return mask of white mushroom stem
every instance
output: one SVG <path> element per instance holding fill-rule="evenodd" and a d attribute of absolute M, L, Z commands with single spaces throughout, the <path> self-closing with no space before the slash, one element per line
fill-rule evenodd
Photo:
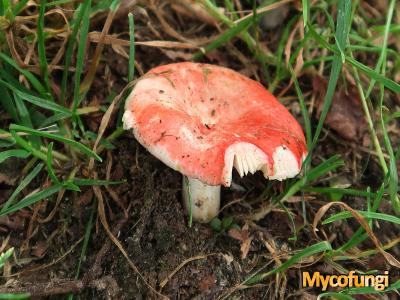
<path fill-rule="evenodd" d="M 272 156 L 274 163 L 273 170 L 268 169 L 268 163 L 267 156 L 263 151 L 253 144 L 241 142 L 233 144 L 227 149 L 225 154 L 224 179 L 226 186 L 230 186 L 232 182 L 232 168 L 236 168 L 241 178 L 249 173 L 253 174 L 259 170 L 261 170 L 266 178 L 280 180 L 296 176 L 300 170 L 299 164 L 294 154 L 285 146 L 277 146 Z M 218 215 L 220 208 L 220 193 L 221 187 L 208 185 L 197 179 L 190 178 L 183 176 L 183 200 L 187 213 L 192 215 L 193 221 L 202 222 L 208 222 Z"/>
<path fill-rule="evenodd" d="M 188 214 L 192 214 L 193 221 L 202 222 L 206 223 L 210 221 L 217 216 L 220 208 L 220 193 L 221 187 L 208 185 L 204 183 L 197 179 L 189 178 L 183 176 L 183 199 L 186 210 Z"/>

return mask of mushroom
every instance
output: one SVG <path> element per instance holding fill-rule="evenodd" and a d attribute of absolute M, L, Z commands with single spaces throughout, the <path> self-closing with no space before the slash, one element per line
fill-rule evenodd
<path fill-rule="evenodd" d="M 259 83 L 227 68 L 208 64 L 183 62 L 156 67 L 151 70 L 139 80 L 126 101 L 123 119 L 124 128 L 132 130 L 137 140 L 152 154 L 171 168 L 183 174 L 183 199 L 186 210 L 191 211 L 194 221 L 207 222 L 217 216 L 220 208 L 220 185 L 231 186 L 233 166 L 241 177 L 260 170 L 267 179 L 281 180 L 295 176 L 300 172 L 303 159 L 307 153 L 304 135 L 300 125 L 283 105 Z"/>

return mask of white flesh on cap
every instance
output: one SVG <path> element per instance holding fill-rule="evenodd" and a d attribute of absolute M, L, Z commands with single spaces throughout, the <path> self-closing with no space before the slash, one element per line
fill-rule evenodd
<path fill-rule="evenodd" d="M 232 168 L 235 167 L 241 177 L 245 176 L 249 173 L 253 174 L 259 170 L 263 172 L 265 178 L 280 180 L 296 176 L 300 170 L 298 161 L 292 152 L 284 146 L 280 146 L 276 148 L 273 154 L 274 170 L 270 170 L 266 154 L 260 149 L 251 143 L 235 143 L 226 149 L 225 156 L 224 177 L 226 185 L 230 187 L 232 179 Z M 197 179 L 189 178 L 186 180 L 184 176 L 183 183 L 183 200 L 187 212 L 190 213 L 190 201 L 193 220 L 200 222 L 208 222 L 213 218 L 217 216 L 220 208 L 220 186 L 212 186 L 204 183 Z"/>
<path fill-rule="evenodd" d="M 287 148 L 283 146 L 278 146 L 273 153 L 274 169 L 273 175 L 268 177 L 270 179 L 275 179 L 280 181 L 287 178 L 291 178 L 297 175 L 300 171 L 299 162 L 291 151 Z"/>
<path fill-rule="evenodd" d="M 204 183 L 197 179 L 189 178 L 183 176 L 183 199 L 186 211 L 192 214 L 193 220 L 200 222 L 208 222 L 216 216 L 218 215 L 220 207 L 220 186 L 214 186 L 208 185 Z"/>

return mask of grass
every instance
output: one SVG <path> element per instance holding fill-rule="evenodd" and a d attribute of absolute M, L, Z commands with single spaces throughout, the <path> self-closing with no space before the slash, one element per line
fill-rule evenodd
<path fill-rule="evenodd" d="M 258 283 L 267 277 L 272 275 L 283 271 L 289 268 L 294 265 L 302 259 L 309 257 L 321 252 L 332 250 L 331 246 L 329 242 L 323 241 L 308 247 L 300 251 L 278 267 L 269 271 L 265 273 L 257 273 L 256 275 L 252 276 L 245 281 L 244 284 L 249 285 L 253 284 Z"/>
<path fill-rule="evenodd" d="M 307 141 L 309 153 L 303 165 L 302 176 L 283 183 L 278 194 L 271 182 L 259 198 L 282 209 L 290 220 L 292 235 L 284 242 L 291 243 L 293 251 L 272 269 L 269 261 L 257 271 L 243 278 L 242 287 L 270 280 L 278 273 L 286 273 L 308 258 L 316 258 L 338 270 L 347 270 L 358 263 L 354 258 L 357 253 L 367 260 L 380 251 L 364 250 L 367 240 L 372 239 L 371 233 L 359 224 L 350 211 L 337 211 L 324 218 L 318 227 L 329 232 L 329 226 L 339 221 L 355 229 L 352 237 L 341 243 L 319 236 L 307 244 L 301 243 L 299 236 L 312 230 L 312 220 L 323 204 L 306 202 L 306 197 L 315 197 L 327 204 L 336 199 L 351 206 L 354 199 L 362 199 L 364 206 L 355 210 L 374 232 L 380 228 L 376 225 L 385 222 L 398 229 L 400 224 L 400 201 L 398 196 L 399 132 L 393 125 L 400 116 L 394 95 L 400 93 L 400 85 L 394 77 L 400 73 L 400 55 L 390 39 L 399 35 L 399 24 L 395 23 L 396 0 L 390 0 L 389 5 L 378 20 L 368 20 L 363 2 L 346 0 L 313 2 L 308 0 L 302 0 L 301 11 L 292 9 L 287 22 L 281 23 L 278 37 L 272 32 L 267 32 L 277 40 L 274 52 L 267 49 L 259 22 L 269 11 L 292 1 L 266 1 L 257 8 L 252 1 L 242 1 L 247 10 L 241 12 L 235 1 L 199 0 L 198 4 L 219 26 L 211 29 L 213 34 L 206 44 L 186 50 L 194 61 L 208 61 L 214 52 L 227 51 L 230 59 L 243 66 L 256 65 L 261 82 L 277 95 L 290 85 L 286 93 L 295 98 Z M 8 0 L 0 3 L 0 43 L 0 111 L 2 128 L 0 132 L 0 167 L 11 160 L 18 159 L 26 165 L 18 176 L 14 190 L 0 206 L 0 217 L 33 209 L 47 201 L 51 205 L 58 196 L 79 197 L 83 191 L 98 186 L 118 185 L 127 182 L 98 177 L 99 169 L 104 168 L 107 160 L 104 149 L 113 154 L 115 147 L 112 143 L 122 135 L 121 121 L 123 100 L 119 106 L 117 120 L 113 126 L 111 115 L 106 113 L 115 102 L 89 103 L 96 90 L 100 67 L 106 64 L 104 51 L 119 51 L 128 66 L 126 74 L 118 83 L 121 87 L 141 76 L 134 64 L 152 66 L 151 58 L 142 62 L 143 54 L 135 49 L 136 40 L 144 34 L 141 16 L 137 17 L 135 11 L 124 16 L 127 26 L 123 30 L 129 40 L 129 49 L 124 56 L 117 44 L 108 47 L 102 37 L 95 46 L 88 42 L 95 17 L 101 14 L 106 15 L 101 34 L 103 38 L 119 29 L 111 27 L 119 6 L 119 1 L 95 0 L 73 1 L 44 1 L 39 2 L 35 22 L 23 24 L 22 16 L 29 1 L 20 1 L 13 6 Z M 332 154 L 321 153 L 325 140 L 326 119 L 339 86 L 347 86 L 349 80 L 354 83 L 360 95 L 361 105 L 368 127 L 371 145 L 368 161 L 378 164 L 382 173 L 375 176 L 375 187 L 368 186 L 355 179 L 349 188 L 330 187 L 329 178 L 340 176 L 348 166 L 348 157 L 339 152 Z M 66 15 L 68 22 L 59 38 L 65 38 L 65 47 L 58 72 L 49 68 L 54 55 L 51 44 L 55 35 L 49 13 L 59 6 L 73 12 Z M 94 199 L 88 218 L 84 223 L 84 241 L 73 274 L 76 279 L 80 278 L 86 255 L 91 255 L 90 241 L 97 214 L 97 205 Z M 329 79 L 318 121 L 312 113 L 315 109 L 306 72 L 319 73 Z M 31 57 L 21 64 L 13 50 L 16 46 L 10 36 L 15 24 L 32 27 L 21 39 L 26 45 L 31 46 Z M 353 295 L 378 293 L 368 288 L 352 288 L 342 292 L 321 293 L 319 298 L 353 299 Z M 295 197 L 301 197 L 301 217 L 305 225 L 296 229 L 294 217 L 295 206 L 290 201 Z M 97 132 L 89 125 L 94 116 L 104 117 Z M 383 293 L 399 289 L 400 281 L 395 281 Z M 10 256 L 10 250 L 0 257 L 0 267 Z M 110 86 L 109 94 L 117 95 L 121 89 Z M 231 58 L 234 49 L 240 52 L 242 58 Z M 15 299 L 25 296 L 0 294 L 0 299 L 8 296 Z M 161 24 L 154 32 L 161 31 L 166 38 Z M 382 210 L 384 204 L 391 209 Z M 393 245 L 384 249 L 390 252 Z"/>
<path fill-rule="evenodd" d="M 30 294 L 28 293 L 10 294 L 6 294 L 2 293 L 1 295 L 0 293 L 0 299 L 28 299 L 30 298 Z M 1 270 L 4 266 L 4 265 L 10 258 L 13 254 L 14 252 L 14 248 L 10 247 L 6 252 L 0 253 L 0 268 Z"/>

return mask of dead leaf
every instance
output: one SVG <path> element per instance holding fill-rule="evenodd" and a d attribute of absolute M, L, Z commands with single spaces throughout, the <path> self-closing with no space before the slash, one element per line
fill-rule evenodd
<path fill-rule="evenodd" d="M 316 300 L 319 298 L 315 295 L 312 295 L 312 294 L 305 292 L 304 291 L 301 295 L 301 299 L 306 300 Z"/>
<path fill-rule="evenodd" d="M 214 26 L 217 22 L 207 11 L 203 6 L 195 1 L 191 0 L 169 0 L 170 3 L 171 1 L 171 8 L 175 10 L 177 13 L 182 14 L 190 18 L 200 20 L 205 23 Z"/>
<path fill-rule="evenodd" d="M 84 192 L 84 193 L 79 196 L 77 203 L 80 206 L 85 206 L 89 205 L 92 200 L 93 196 L 93 190 L 91 189 L 89 189 Z"/>
<path fill-rule="evenodd" d="M 289 13 L 290 7 L 287 3 L 277 8 L 266 13 L 260 20 L 260 25 L 262 29 L 267 30 L 271 30 L 277 27 L 283 23 L 287 17 Z"/>
<path fill-rule="evenodd" d="M 216 285 L 216 277 L 214 273 L 204 277 L 200 282 L 199 285 L 199 290 L 204 293 L 210 293 L 210 292 Z"/>
<path fill-rule="evenodd" d="M 229 228 L 228 235 L 231 237 L 237 240 L 242 241 L 243 241 L 242 234 L 241 230 L 240 230 L 236 228 L 231 228 L 230 230 Z"/>
<path fill-rule="evenodd" d="M 200 49 L 197 45 L 190 43 L 172 41 L 158 40 L 154 40 L 152 41 L 136 41 L 135 44 L 139 46 L 144 46 L 160 48 L 166 48 L 187 49 Z M 105 35 L 103 42 L 106 45 L 110 45 L 115 44 L 129 47 L 131 41 L 117 38 L 116 35 Z M 101 34 L 102 33 L 93 31 L 88 34 L 90 41 L 94 43 L 99 43 Z"/>
<path fill-rule="evenodd" d="M 371 0 L 370 10 L 375 9 L 376 9 L 381 13 L 386 13 L 388 9 L 389 5 L 388 0 Z M 379 17 L 380 17 L 380 14 L 378 13 L 374 13 Z M 365 5 L 365 3 L 362 4 Z"/>
<path fill-rule="evenodd" d="M 2 173 L 0 173 L 0 183 L 3 183 L 7 185 L 12 186 L 14 185 L 16 180 L 17 180 L 17 177 L 11 177 L 6 174 Z"/>
<path fill-rule="evenodd" d="M 286 201 L 288 203 L 298 203 L 304 201 L 310 201 L 315 199 L 315 197 L 313 196 L 293 196 L 289 197 Z"/>
<path fill-rule="evenodd" d="M 18 231 L 23 229 L 25 224 L 25 219 L 18 214 L 12 214 L 14 215 L 9 216 L 11 215 L 1 216 L 0 219 L 0 225 L 6 226 L 9 230 L 14 231 Z"/>
<path fill-rule="evenodd" d="M 375 254 L 377 255 L 372 256 L 370 260 L 368 262 L 368 269 L 372 270 L 373 269 L 378 269 L 385 265 L 385 257 L 380 254 Z"/>
<path fill-rule="evenodd" d="M 244 259 L 246 258 L 250 249 L 252 238 L 253 237 L 250 237 L 248 238 L 244 241 L 243 242 L 240 248 L 241 252 L 242 253 L 241 258 Z"/>
<path fill-rule="evenodd" d="M 36 244 L 36 245 L 32 247 L 31 252 L 32 255 L 39 258 L 42 258 L 45 254 L 48 248 L 48 245 L 46 241 L 41 241 Z"/>
<path fill-rule="evenodd" d="M 338 134 L 343 138 L 350 141 L 360 142 L 367 129 L 367 124 L 364 118 L 364 114 L 359 94 L 355 86 L 348 84 L 346 90 L 343 86 L 337 91 L 335 93 L 332 102 L 332 104 L 326 118 L 325 123 Z M 313 87 L 316 97 L 317 116 L 319 119 L 322 112 L 323 105 L 328 83 L 325 79 L 319 76 L 315 76 L 313 79 Z"/>
<path fill-rule="evenodd" d="M 164 53 L 167 57 L 173 61 L 176 61 L 180 59 L 187 61 L 191 60 L 194 54 L 186 52 L 177 50 L 171 50 L 160 48 L 160 51 Z"/>
<path fill-rule="evenodd" d="M 232 228 L 228 231 L 228 235 L 237 240 L 242 241 L 240 249 L 242 254 L 240 258 L 244 259 L 246 258 L 250 249 L 251 242 L 253 238 L 249 235 L 248 227 L 249 228 L 247 222 L 240 231 L 238 228 Z"/>
<path fill-rule="evenodd" d="M 224 259 L 226 262 L 228 266 L 234 261 L 234 257 L 230 254 L 221 254 Z"/>

